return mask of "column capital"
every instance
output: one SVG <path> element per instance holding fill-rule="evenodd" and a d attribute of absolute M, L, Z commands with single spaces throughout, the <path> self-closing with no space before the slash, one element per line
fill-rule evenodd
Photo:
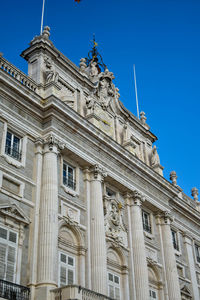
<path fill-rule="evenodd" d="M 170 211 L 165 211 L 158 213 L 156 216 L 156 218 L 160 220 L 162 225 L 169 225 L 174 221 L 174 217 L 172 215 Z"/>
<path fill-rule="evenodd" d="M 58 150 L 63 150 L 65 145 L 65 144 L 58 139 L 54 134 L 49 134 L 44 140 L 44 144 L 46 147 L 46 152 L 49 151 L 58 153 L 60 151 Z"/>
<path fill-rule="evenodd" d="M 141 206 L 144 201 L 145 201 L 145 197 L 140 193 L 136 190 L 134 190 L 131 194 L 131 198 L 133 201 L 133 205 Z"/>
<path fill-rule="evenodd" d="M 96 180 L 103 181 L 104 179 L 107 175 L 107 173 L 105 169 L 101 166 L 97 164 L 93 166 L 90 169 L 90 171 L 93 176 L 93 180 Z"/>

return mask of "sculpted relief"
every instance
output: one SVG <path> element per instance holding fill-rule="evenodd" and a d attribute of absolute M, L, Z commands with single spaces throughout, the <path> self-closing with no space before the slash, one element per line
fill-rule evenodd
<path fill-rule="evenodd" d="M 116 242 L 117 243 L 125 247 L 129 246 L 128 245 L 127 238 L 127 232 L 124 223 L 123 224 L 122 213 L 123 209 L 121 203 L 120 203 L 115 199 L 114 198 L 110 199 L 110 197 L 106 197 L 104 198 L 105 216 L 105 228 L 106 236 L 110 238 Z"/>

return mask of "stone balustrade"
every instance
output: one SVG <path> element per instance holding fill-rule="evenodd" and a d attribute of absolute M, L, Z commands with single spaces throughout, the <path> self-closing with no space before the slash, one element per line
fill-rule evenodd
<path fill-rule="evenodd" d="M 68 300 L 72 299 L 81 300 L 112 300 L 112 299 L 104 295 L 95 292 L 77 285 L 68 285 L 70 286 L 66 286 L 52 290 L 51 291 L 51 300 L 63 300 L 68 299 Z"/>
<path fill-rule="evenodd" d="M 21 84 L 25 86 L 29 89 L 35 92 L 37 88 L 37 84 L 30 78 L 25 74 L 19 70 L 5 59 L 2 57 L 0 57 L 0 71 L 2 70 L 12 77 L 13 78 L 20 82 Z"/>

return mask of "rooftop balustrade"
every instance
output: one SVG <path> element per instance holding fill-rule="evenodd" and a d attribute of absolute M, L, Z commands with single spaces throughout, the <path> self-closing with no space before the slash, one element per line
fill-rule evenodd
<path fill-rule="evenodd" d="M 13 78 L 20 82 L 21 84 L 25 86 L 29 89 L 35 92 L 37 88 L 37 84 L 29 77 L 21 71 L 16 68 L 15 66 L 10 63 L 5 59 L 2 57 L 0 57 L 0 70 L 4 71 L 5 72 Z"/>

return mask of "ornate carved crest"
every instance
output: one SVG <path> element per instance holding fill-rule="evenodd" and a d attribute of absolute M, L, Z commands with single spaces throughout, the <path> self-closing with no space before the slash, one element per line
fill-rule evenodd
<path fill-rule="evenodd" d="M 121 203 L 119 202 L 114 198 L 112 198 L 105 196 L 104 199 L 105 222 L 105 228 L 106 236 L 112 239 L 117 243 L 125 247 L 129 246 L 128 245 L 127 238 L 127 231 L 123 222 L 122 216 L 123 210 Z"/>
<path fill-rule="evenodd" d="M 10 204 L 12 205 L 1 205 L 0 208 L 0 213 L 4 215 L 14 219 L 20 223 L 28 224 L 30 223 L 30 219 L 26 216 L 22 209 L 20 208 L 15 204 Z"/>

